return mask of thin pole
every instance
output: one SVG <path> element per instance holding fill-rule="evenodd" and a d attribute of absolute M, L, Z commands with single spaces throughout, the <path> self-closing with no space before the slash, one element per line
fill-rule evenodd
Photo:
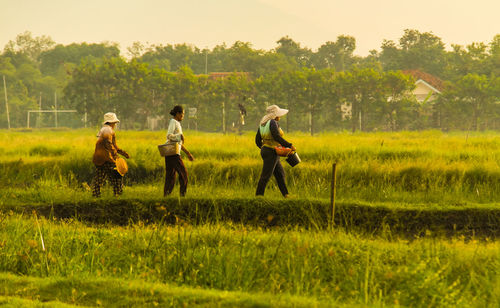
<path fill-rule="evenodd" d="M 42 92 L 40 92 L 39 101 L 39 109 L 41 112 L 42 108 Z M 41 118 L 42 114 L 40 111 L 38 119 L 37 127 L 40 127 L 41 125 Z"/>
<path fill-rule="evenodd" d="M 334 224 L 335 206 L 336 185 L 336 163 L 333 163 L 332 167 L 332 171 L 331 190 L 330 200 L 331 210 L 331 219 L 330 224 L 333 229 Z"/>
<path fill-rule="evenodd" d="M 359 130 L 362 131 L 362 112 L 360 109 L 359 114 Z"/>
<path fill-rule="evenodd" d="M 84 106 L 85 110 L 84 117 L 84 127 L 87 128 L 87 98 L 85 93 L 84 98 Z"/>
<path fill-rule="evenodd" d="M 57 129 L 58 125 L 58 121 L 57 106 L 57 93 L 55 90 L 54 94 L 55 108 L 55 126 Z"/>
<path fill-rule="evenodd" d="M 27 116 L 27 127 L 29 130 L 30 126 L 30 111 L 28 111 Z"/>
<path fill-rule="evenodd" d="M 208 68 L 208 47 L 206 47 L 205 54 L 205 75 L 209 74 L 208 73 L 207 66 Z"/>
<path fill-rule="evenodd" d="M 225 102 L 223 99 L 222 104 L 222 129 L 224 134 L 226 133 L 226 129 L 225 114 Z"/>
<path fill-rule="evenodd" d="M 6 111 L 8 124 L 8 128 L 10 131 L 10 118 L 8 104 L 7 90 L 6 85 L 5 75 L 3 75 L 4 90 L 5 96 Z"/>

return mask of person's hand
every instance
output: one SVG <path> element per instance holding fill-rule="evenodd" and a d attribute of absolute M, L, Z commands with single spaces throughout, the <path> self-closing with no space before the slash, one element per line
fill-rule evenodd
<path fill-rule="evenodd" d="M 130 156 L 127 152 L 123 151 L 122 150 L 122 154 L 125 158 L 129 159 L 130 157 Z"/>
<path fill-rule="evenodd" d="M 296 151 L 295 145 L 294 147 L 292 144 L 291 149 L 292 151 Z"/>
<path fill-rule="evenodd" d="M 188 158 L 190 161 L 194 161 L 194 158 L 192 154 L 190 153 L 188 154 Z"/>

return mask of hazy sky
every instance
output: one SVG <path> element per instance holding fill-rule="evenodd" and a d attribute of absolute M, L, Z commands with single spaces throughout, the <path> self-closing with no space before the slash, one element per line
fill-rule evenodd
<path fill-rule="evenodd" d="M 67 44 L 75 42 L 96 42 L 109 41 L 119 43 L 123 51 L 135 41 L 153 44 L 189 43 L 202 48 L 224 43 L 230 46 L 237 40 L 251 42 L 254 48 L 269 50 L 276 47 L 276 41 L 286 35 L 315 51 L 325 41 L 335 41 L 337 36 L 342 34 L 355 36 L 357 43 L 356 55 L 366 55 L 371 48 L 379 50 L 383 39 L 399 40 L 405 28 L 416 29 L 423 32 L 430 31 L 442 38 L 448 47 L 452 44 L 466 45 L 472 42 L 490 42 L 495 35 L 500 33 L 500 0 L 421 0 L 417 1 L 399 0 L 213 0 L 145 0 L 141 1 L 125 0 L 0 0 L 0 50 L 18 34 L 28 30 L 36 36 L 47 35 L 58 43 Z"/>

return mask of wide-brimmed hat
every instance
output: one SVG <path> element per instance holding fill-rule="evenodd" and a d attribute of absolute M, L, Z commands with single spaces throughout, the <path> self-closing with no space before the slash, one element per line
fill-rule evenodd
<path fill-rule="evenodd" d="M 109 112 L 104 115 L 104 119 L 103 124 L 108 123 L 119 123 L 120 121 L 117 117 L 115 113 Z"/>
<path fill-rule="evenodd" d="M 281 117 L 288 113 L 288 109 L 282 109 L 276 105 L 271 105 L 266 108 L 266 115 L 261 119 L 260 124 L 263 125 L 268 121 L 277 117 Z"/>

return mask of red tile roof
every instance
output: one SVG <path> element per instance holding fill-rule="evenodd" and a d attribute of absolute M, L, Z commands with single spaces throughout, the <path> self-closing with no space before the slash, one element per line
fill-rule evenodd
<path fill-rule="evenodd" d="M 435 76 L 428 73 L 423 72 L 419 70 L 403 70 L 402 73 L 404 74 L 413 76 L 417 81 L 420 79 L 424 81 L 441 92 L 444 90 L 444 82 L 439 78 Z"/>
<path fill-rule="evenodd" d="M 228 76 L 233 75 L 249 76 L 249 73 L 247 72 L 213 72 L 208 75 L 209 80 L 210 79 L 222 79 Z"/>

